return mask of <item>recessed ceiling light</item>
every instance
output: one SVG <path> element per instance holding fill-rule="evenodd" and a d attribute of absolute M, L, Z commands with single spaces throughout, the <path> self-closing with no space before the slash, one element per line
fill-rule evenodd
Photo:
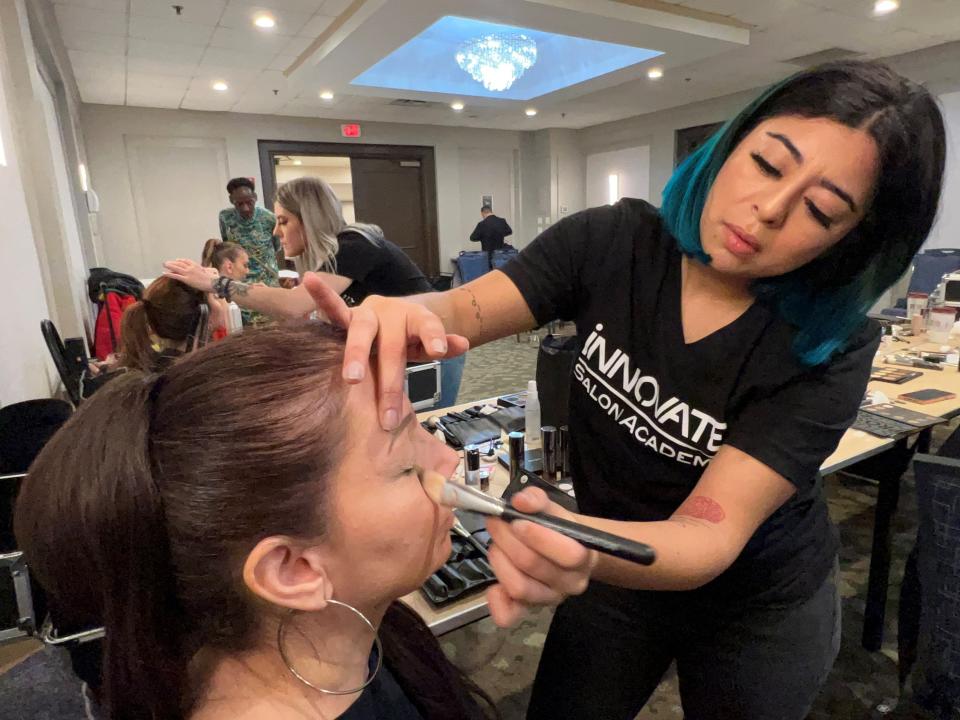
<path fill-rule="evenodd" d="M 216 91 L 221 92 L 226 92 L 229 88 L 228 84 L 223 81 L 217 81 L 212 84 L 212 88 Z"/>
<path fill-rule="evenodd" d="M 899 9 L 900 5 L 899 0 L 877 0 L 874 4 L 874 15 L 884 15 Z"/>
<path fill-rule="evenodd" d="M 297 166 L 301 166 L 302 164 L 302 160 L 298 159 L 294 159 L 296 160 L 293 160 L 293 165 Z"/>
<path fill-rule="evenodd" d="M 537 115 L 537 110 L 534 108 L 529 108 L 525 110 L 525 112 L 526 116 L 531 117 L 533 117 Z"/>
<path fill-rule="evenodd" d="M 663 70 L 660 68 L 651 68 L 647 73 L 649 79 L 653 79 L 654 80 L 659 79 L 663 77 Z"/>
<path fill-rule="evenodd" d="M 275 27 L 276 23 L 275 19 L 272 15 L 265 13 L 260 13 L 255 16 L 253 22 L 256 27 L 263 29 L 270 29 Z"/>
<path fill-rule="evenodd" d="M 334 99 L 334 93 L 330 91 L 324 91 L 320 93 L 320 99 L 327 101 Z"/>
<path fill-rule="evenodd" d="M 461 101 L 457 101 L 450 104 L 452 105 L 450 106 L 453 110 L 458 112 L 463 110 L 464 109 L 464 105 Z"/>

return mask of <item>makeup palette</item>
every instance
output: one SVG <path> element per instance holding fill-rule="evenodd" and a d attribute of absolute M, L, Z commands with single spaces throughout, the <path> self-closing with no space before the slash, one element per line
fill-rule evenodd
<path fill-rule="evenodd" d="M 853 423 L 852 428 L 866 432 L 879 437 L 894 438 L 917 432 L 917 428 L 925 428 L 948 421 L 944 418 L 914 411 L 891 403 L 884 403 L 867 406 L 858 411 L 857 420 Z"/>
<path fill-rule="evenodd" d="M 922 372 L 892 367 L 873 366 L 871 370 L 870 380 L 898 384 L 904 383 L 922 376 Z"/>

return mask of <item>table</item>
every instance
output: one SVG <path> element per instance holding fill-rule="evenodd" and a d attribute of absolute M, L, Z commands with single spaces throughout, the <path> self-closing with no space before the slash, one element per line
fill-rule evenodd
<path fill-rule="evenodd" d="M 890 563 L 890 526 L 898 504 L 901 472 L 871 478 L 879 483 L 862 644 L 868 650 L 879 650 L 882 638 Z M 437 636 L 488 616 L 485 593 L 477 592 L 442 608 L 434 608 L 418 590 L 401 599 L 419 614 Z M 906 404 L 912 409 L 950 419 L 960 415 L 960 372 L 951 367 L 940 371 L 922 371 L 922 376 L 901 385 L 879 382 L 868 383 L 869 390 L 881 390 L 893 401 L 898 395 L 920 389 L 935 388 L 955 393 L 956 398 L 925 405 Z M 906 450 L 907 438 L 896 440 L 875 437 L 863 432 L 851 429 L 844 434 L 837 448 L 822 464 L 821 471 L 824 475 L 842 470 L 869 458 L 885 453 Z M 906 343 L 882 344 L 876 364 L 882 364 L 882 356 L 908 349 L 935 350 L 940 346 L 929 344 L 923 336 Z M 496 462 L 491 466 L 490 493 L 498 496 L 508 485 L 508 472 Z M 418 416 L 421 421 L 430 416 L 494 401 L 483 400 L 458 405 L 448 409 L 427 411 Z M 930 436 L 928 430 L 916 433 L 922 446 Z"/>
<path fill-rule="evenodd" d="M 897 440 L 877 438 L 857 430 L 847 430 L 835 452 L 821 466 L 822 474 L 829 474 L 883 453 L 891 462 L 884 464 L 878 460 L 868 477 L 878 483 L 878 490 L 867 593 L 861 644 L 867 651 L 878 651 L 882 645 L 885 611 L 889 581 L 891 547 L 890 528 L 898 505 L 901 479 L 905 466 L 902 461 L 909 461 L 915 449 L 925 452 L 929 449 L 930 428 L 915 434 L 917 443 L 912 451 L 907 447 L 908 437 Z M 904 403 L 904 407 L 949 419 L 960 415 L 960 374 L 955 367 L 946 367 L 941 371 L 927 371 L 920 369 L 922 376 L 901 385 L 881 382 L 869 382 L 869 390 L 882 390 L 892 401 L 900 394 L 923 389 L 934 388 L 954 393 L 958 397 L 926 405 Z M 908 349 L 939 351 L 940 345 L 929 343 L 923 335 L 906 343 L 883 341 L 876 365 L 882 364 L 882 356 Z"/>

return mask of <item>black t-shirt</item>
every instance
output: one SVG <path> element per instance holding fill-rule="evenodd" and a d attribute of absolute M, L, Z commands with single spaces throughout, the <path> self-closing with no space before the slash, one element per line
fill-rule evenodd
<path fill-rule="evenodd" d="M 432 287 L 420 269 L 399 247 L 380 236 L 372 240 L 357 232 L 348 230 L 338 235 L 339 248 L 336 257 L 336 273 L 354 281 L 341 295 L 351 305 L 359 304 L 369 295 L 374 294 L 386 296 L 403 296 L 432 291 Z"/>
<path fill-rule="evenodd" d="M 368 687 L 364 689 L 359 698 L 340 716 L 338 720 L 423 720 L 422 716 L 406 695 L 389 669 L 386 662 Z M 374 656 L 371 656 L 371 672 L 375 663 Z"/>
<path fill-rule="evenodd" d="M 828 513 L 818 469 L 855 418 L 879 340 L 877 327 L 870 322 L 825 366 L 806 368 L 790 349 L 796 331 L 769 306 L 758 301 L 731 324 L 694 343 L 684 343 L 680 310 L 681 254 L 655 208 L 644 201 L 624 199 L 617 204 L 578 213 L 551 226 L 503 270 L 516 285 L 539 323 L 559 318 L 576 322 L 582 348 L 574 366 L 570 403 L 571 458 L 577 497 L 581 512 L 614 519 L 647 521 L 667 519 L 689 494 L 721 444 L 730 444 L 768 466 L 796 486 L 797 492 L 758 529 L 734 564 L 722 575 L 696 592 L 710 600 L 756 598 L 771 603 L 806 599 L 818 588 L 832 567 L 838 544 Z"/>

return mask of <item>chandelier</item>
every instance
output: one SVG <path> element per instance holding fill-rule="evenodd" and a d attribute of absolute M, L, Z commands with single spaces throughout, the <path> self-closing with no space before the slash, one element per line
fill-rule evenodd
<path fill-rule="evenodd" d="M 534 65 L 537 59 L 537 46 L 533 39 L 523 34 L 489 34 L 466 41 L 460 45 L 455 56 L 457 64 L 475 80 L 483 85 L 488 91 L 499 92 L 507 90 L 528 70 Z"/>

